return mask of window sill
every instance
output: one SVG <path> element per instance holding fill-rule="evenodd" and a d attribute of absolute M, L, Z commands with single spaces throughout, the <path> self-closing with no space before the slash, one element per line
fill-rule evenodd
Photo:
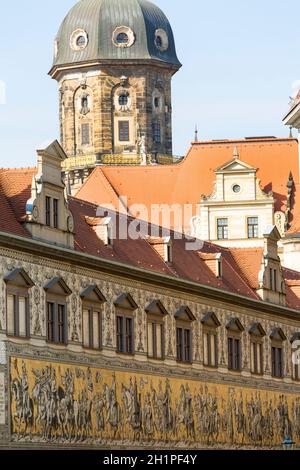
<path fill-rule="evenodd" d="M 124 357 L 126 357 L 131 358 L 135 356 L 135 352 L 131 353 L 125 352 L 123 352 L 116 350 L 116 353 L 121 356 Z"/>
<path fill-rule="evenodd" d="M 7 338 L 11 339 L 25 341 L 23 340 L 27 341 L 30 340 L 30 336 L 17 336 L 12 334 L 8 334 L 8 333 L 4 331 L 4 334 L 6 334 Z"/>
<path fill-rule="evenodd" d="M 101 352 L 103 351 L 103 347 L 99 348 L 93 348 L 86 346 L 82 345 L 83 350 L 86 352 Z"/>
<path fill-rule="evenodd" d="M 154 357 L 147 355 L 147 357 L 150 361 L 151 360 L 158 362 L 164 362 L 165 358 L 164 357 L 160 358 L 158 357 Z"/>

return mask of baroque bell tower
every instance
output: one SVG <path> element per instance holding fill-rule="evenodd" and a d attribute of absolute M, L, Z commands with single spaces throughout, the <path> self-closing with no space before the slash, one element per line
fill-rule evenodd
<path fill-rule="evenodd" d="M 55 49 L 54 62 L 49 75 L 59 83 L 60 126 L 61 142 L 68 158 L 65 166 L 80 173 L 81 168 L 92 168 L 97 164 L 150 164 L 157 161 L 157 156 L 172 156 L 172 116 L 171 83 L 172 77 L 181 66 L 176 54 L 173 32 L 168 19 L 158 7 L 146 0 L 81 0 L 70 11 L 63 22 L 55 40 Z"/>

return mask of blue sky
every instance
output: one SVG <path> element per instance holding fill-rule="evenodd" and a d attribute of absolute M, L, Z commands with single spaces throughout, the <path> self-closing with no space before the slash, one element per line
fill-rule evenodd
<path fill-rule="evenodd" d="M 173 79 L 173 115 L 174 154 L 185 154 L 193 137 L 193 132 L 196 121 L 199 128 L 199 139 L 236 138 L 261 135 L 288 136 L 288 130 L 280 123 L 293 91 L 292 84 L 300 79 L 300 57 L 299 2 L 295 0 L 284 2 L 280 0 L 215 0 L 210 2 L 198 0 L 156 0 L 157 4 L 164 10 L 172 23 L 179 57 L 184 66 Z M 35 164 L 35 149 L 58 137 L 58 100 L 57 85 L 47 74 L 51 65 L 54 38 L 62 19 L 76 0 L 16 0 L 12 2 L 1 2 L 1 29 L 2 39 L 0 43 L 0 81 L 6 83 L 6 105 L 0 105 L 0 166 L 31 166 Z"/>

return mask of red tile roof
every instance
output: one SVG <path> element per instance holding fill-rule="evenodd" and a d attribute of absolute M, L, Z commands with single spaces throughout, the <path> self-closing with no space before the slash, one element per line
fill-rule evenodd
<path fill-rule="evenodd" d="M 212 193 L 216 176 L 214 170 L 233 158 L 234 147 L 238 148 L 240 160 L 258 169 L 257 175 L 261 182 L 262 189 L 267 192 L 273 191 L 275 199 L 275 210 L 286 210 L 287 184 L 290 172 L 292 173 L 296 187 L 299 188 L 299 162 L 298 143 L 297 139 L 261 138 L 244 140 L 230 141 L 214 141 L 194 143 L 183 161 L 177 165 L 155 166 L 129 166 L 125 167 L 113 166 L 108 166 L 97 167 L 88 180 L 78 192 L 77 197 L 102 205 L 112 201 L 117 210 L 116 200 L 112 200 L 110 193 L 103 187 L 99 187 L 99 181 L 105 177 L 116 194 L 127 197 L 129 207 L 134 204 L 145 204 L 150 215 L 152 204 L 166 204 L 170 207 L 174 204 L 192 204 L 194 216 L 196 213 L 196 206 L 200 201 L 201 194 L 208 195 Z M 297 217 L 300 212 L 300 192 L 298 188 L 292 211 L 292 218 Z M 134 216 L 139 216 L 135 212 Z"/>
<path fill-rule="evenodd" d="M 255 291 L 262 254 L 262 249 L 254 249 L 242 250 L 225 248 L 209 243 L 204 243 L 202 250 L 186 250 L 186 240 L 173 239 L 173 259 L 171 265 L 167 264 L 146 239 L 133 240 L 129 238 L 125 240 L 119 239 L 114 240 L 113 247 L 107 247 L 98 237 L 94 226 L 99 220 L 99 205 L 70 196 L 69 201 L 75 224 L 75 250 L 103 258 L 142 268 L 175 277 L 197 282 L 201 284 L 255 299 L 260 299 Z M 28 237 L 30 236 L 22 224 L 25 219 L 25 205 L 30 195 L 31 181 L 36 169 L 28 169 L 24 170 L 0 170 L 0 212 L 2 216 L 0 220 L 0 231 Z M 289 284 L 300 280 L 300 274 L 289 270 L 285 270 L 289 283 L 287 286 L 288 306 L 299 309 L 300 299 L 299 287 Z M 223 273 L 222 278 L 217 278 L 215 271 L 212 267 L 211 260 L 217 253 L 221 253 L 223 262 Z M 111 213 L 110 216 L 115 217 L 117 229 L 125 217 L 127 226 L 133 219 L 124 215 Z"/>

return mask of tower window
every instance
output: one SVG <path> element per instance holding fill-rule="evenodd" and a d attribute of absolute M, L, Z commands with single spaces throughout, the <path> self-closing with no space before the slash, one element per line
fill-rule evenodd
<path fill-rule="evenodd" d="M 119 96 L 119 105 L 122 106 L 127 106 L 128 104 L 128 95 L 124 93 Z"/>
<path fill-rule="evenodd" d="M 227 240 L 228 238 L 228 219 L 226 218 L 222 218 L 217 220 L 217 236 L 218 240 Z"/>
<path fill-rule="evenodd" d="M 119 121 L 119 141 L 122 142 L 129 142 L 129 121 Z"/>
<path fill-rule="evenodd" d="M 163 46 L 163 41 L 161 36 L 156 36 L 155 43 L 158 48 L 162 48 Z"/>
<path fill-rule="evenodd" d="M 160 100 L 157 96 L 156 98 L 155 96 L 154 103 L 155 108 L 159 108 L 160 104 Z"/>
<path fill-rule="evenodd" d="M 127 44 L 129 42 L 129 38 L 127 34 L 123 32 L 117 35 L 116 42 L 119 44 Z"/>
<path fill-rule="evenodd" d="M 77 47 L 81 48 L 85 47 L 86 43 L 86 38 L 82 35 L 81 35 L 77 38 L 76 43 Z"/>
<path fill-rule="evenodd" d="M 156 144 L 161 144 L 161 127 L 159 122 L 155 122 L 154 124 L 153 122 L 153 139 Z"/>
<path fill-rule="evenodd" d="M 82 124 L 81 129 L 82 137 L 81 135 L 82 145 L 89 145 L 90 143 L 90 125 L 88 124 Z"/>
<path fill-rule="evenodd" d="M 247 222 L 248 232 L 248 237 L 249 239 L 258 238 L 258 218 L 256 217 L 250 217 L 252 218 L 248 218 Z"/>

